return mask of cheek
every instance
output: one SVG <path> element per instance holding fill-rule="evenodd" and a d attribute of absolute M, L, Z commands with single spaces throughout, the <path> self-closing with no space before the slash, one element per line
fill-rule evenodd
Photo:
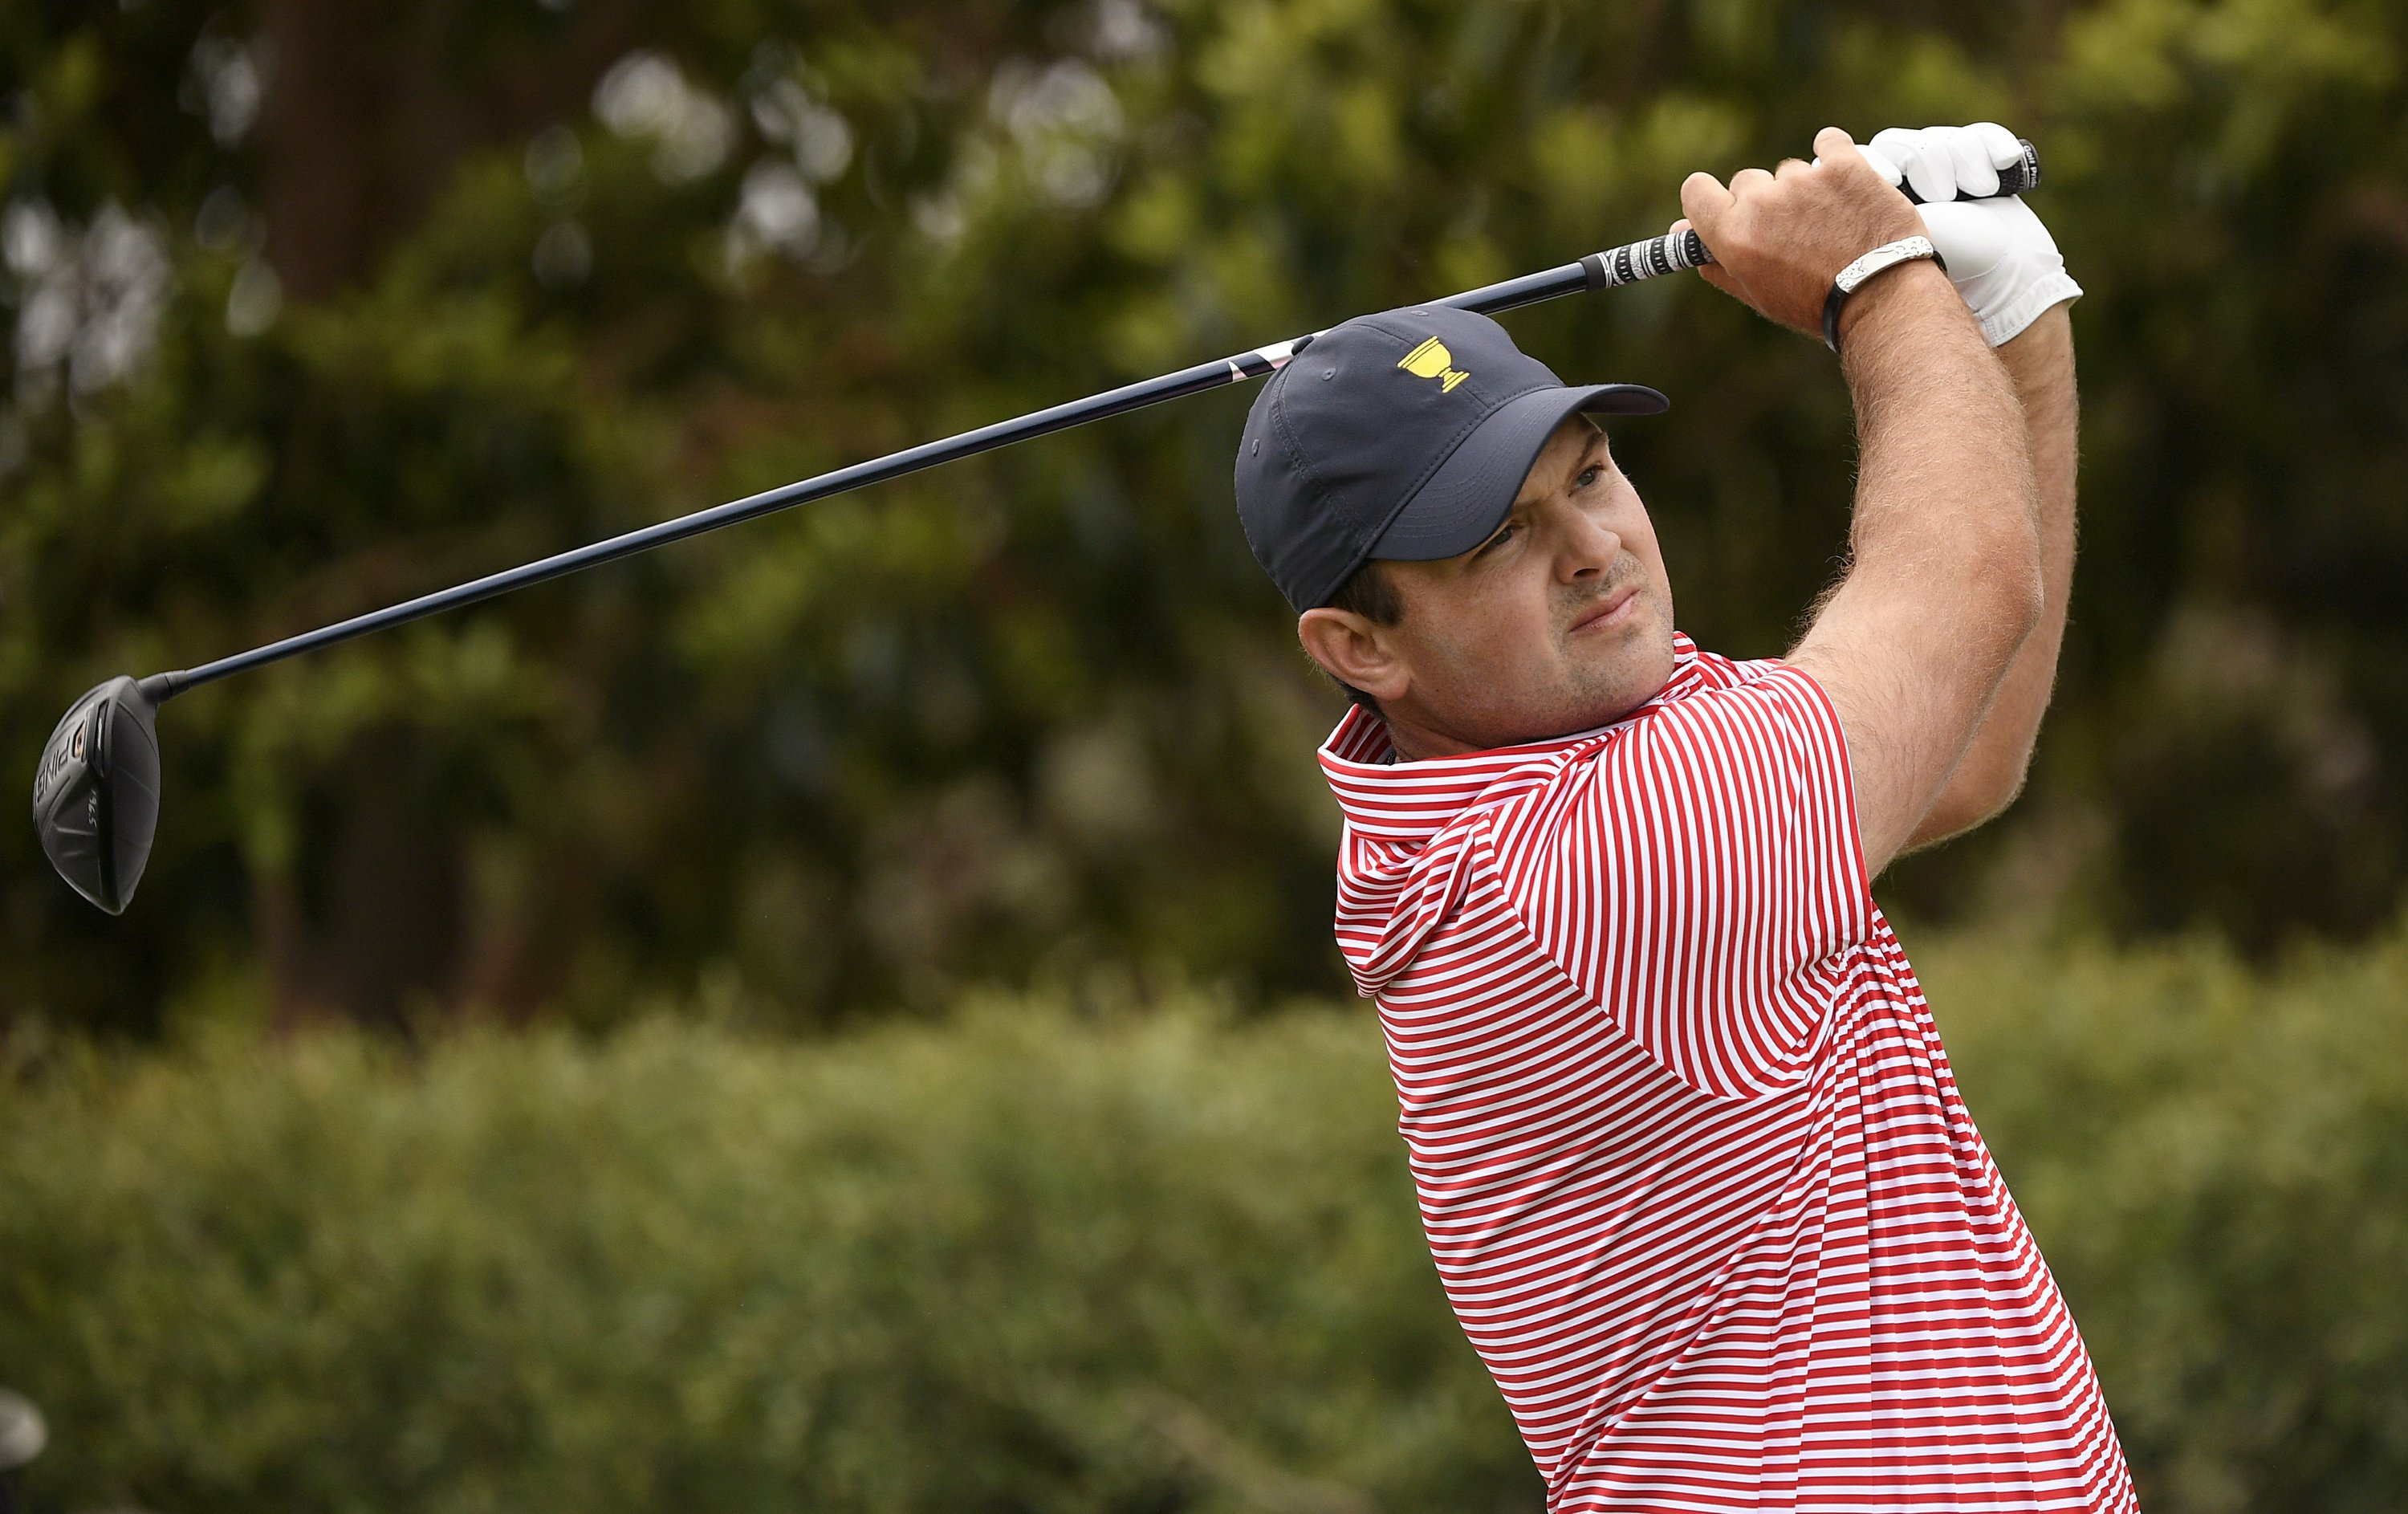
<path fill-rule="evenodd" d="M 1621 480 L 1604 523 L 1622 537 L 1626 549 L 1652 563 L 1660 555 L 1651 516 L 1627 480 Z"/>
<path fill-rule="evenodd" d="M 1669 606 L 1670 589 L 1669 577 L 1650 517 L 1633 496 L 1627 511 L 1618 512 L 1612 526 L 1622 539 L 1624 549 L 1638 560 L 1647 577 Z"/>
<path fill-rule="evenodd" d="M 1554 664 L 1562 650 L 1557 631 L 1559 614 L 1550 582 L 1534 576 L 1484 598 L 1467 631 L 1465 673 L 1476 684 L 1469 693 L 1493 692 L 1526 685 L 1538 668 Z"/>
<path fill-rule="evenodd" d="M 1492 689 L 1511 671 L 1523 666 L 1549 643 L 1552 620 L 1544 582 L 1533 584 L 1517 580 L 1510 583 L 1491 582 L 1437 606 L 1422 621 L 1421 655 L 1455 686 L 1470 695 Z"/>

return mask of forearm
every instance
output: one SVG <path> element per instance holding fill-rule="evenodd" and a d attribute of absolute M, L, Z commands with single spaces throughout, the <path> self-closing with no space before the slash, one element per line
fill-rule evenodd
<path fill-rule="evenodd" d="M 1846 372 L 1857 411 L 1860 459 L 1849 573 L 1827 601 L 1794 657 L 1825 683 L 1850 733 L 1868 860 L 1877 870 L 1904 844 L 1953 774 L 2042 610 L 2038 515 L 2028 432 L 2013 382 L 1944 278 L 1928 267 L 1894 285 L 1842 340 Z"/>
<path fill-rule="evenodd" d="M 2012 608 L 2028 597 L 2004 569 L 2023 564 L 2036 547 L 2037 515 L 2024 414 L 2002 354 L 1993 353 L 1936 267 L 1927 263 L 1890 276 L 1898 281 L 1853 329 L 1843 323 L 1843 366 L 1856 414 L 1860 463 L 1851 530 L 1852 568 L 1840 594 L 1878 590 L 1906 606 L 1933 600 L 1961 604 L 1995 597 Z"/>
<path fill-rule="evenodd" d="M 2006 807 L 2020 791 L 2054 686 L 2066 624 L 2076 543 L 2076 481 L 2078 452 L 2078 397 L 2069 307 L 2058 304 L 1998 351 L 2024 412 L 2037 492 L 2042 592 L 2041 618 L 2011 664 L 1993 703 L 1943 793 L 1917 827 L 1910 845 L 1932 844 L 1980 825 Z"/>
<path fill-rule="evenodd" d="M 1839 345 L 1856 413 L 1860 445 L 1851 570 L 1824 603 L 1791 658 L 1828 697 L 1849 753 L 1864 859 L 1877 872 L 1907 841 L 1948 783 L 2042 610 L 2039 533 L 2030 442 L 2014 386 L 1963 299 L 1935 263 L 1895 266 L 1849 296 L 1839 321 Z M 1704 173 L 1684 181 L 1683 208 L 1716 257 L 1700 274 L 1775 320 L 1813 332 L 1836 270 L 1867 249 L 1896 242 L 1924 227 L 1911 205 L 1875 173 L 1843 131 L 1826 127 L 1814 138 L 1820 163 L 1785 162 L 1775 174 L 1742 169 L 1727 188 Z"/>

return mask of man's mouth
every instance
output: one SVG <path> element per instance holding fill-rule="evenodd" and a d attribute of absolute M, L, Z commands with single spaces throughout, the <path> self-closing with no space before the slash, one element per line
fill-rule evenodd
<path fill-rule="evenodd" d="M 1566 634 L 1571 636 L 1612 628 L 1626 622 L 1635 611 L 1640 585 L 1634 582 L 1609 592 L 1570 624 Z"/>

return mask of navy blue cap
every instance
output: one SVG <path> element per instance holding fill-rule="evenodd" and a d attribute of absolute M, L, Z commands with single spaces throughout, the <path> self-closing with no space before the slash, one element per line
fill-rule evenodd
<path fill-rule="evenodd" d="M 1656 413 L 1670 405 L 1658 391 L 1636 384 L 1566 386 L 1549 368 L 1521 353 L 1495 320 L 1440 305 L 1358 317 L 1321 334 L 1268 381 L 1250 411 L 1235 468 L 1240 522 L 1255 557 L 1297 611 L 1327 604 L 1352 574 L 1369 559 L 1437 560 L 1468 552 L 1494 534 L 1555 427 L 1572 413 Z"/>

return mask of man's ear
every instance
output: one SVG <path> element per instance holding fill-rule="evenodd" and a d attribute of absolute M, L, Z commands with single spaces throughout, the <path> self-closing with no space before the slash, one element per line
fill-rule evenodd
<path fill-rule="evenodd" d="M 1399 699 L 1410 686 L 1410 670 L 1384 635 L 1386 629 L 1359 613 L 1323 606 L 1303 612 L 1298 622 L 1298 637 L 1306 652 L 1326 672 L 1349 686 L 1384 701 Z"/>

